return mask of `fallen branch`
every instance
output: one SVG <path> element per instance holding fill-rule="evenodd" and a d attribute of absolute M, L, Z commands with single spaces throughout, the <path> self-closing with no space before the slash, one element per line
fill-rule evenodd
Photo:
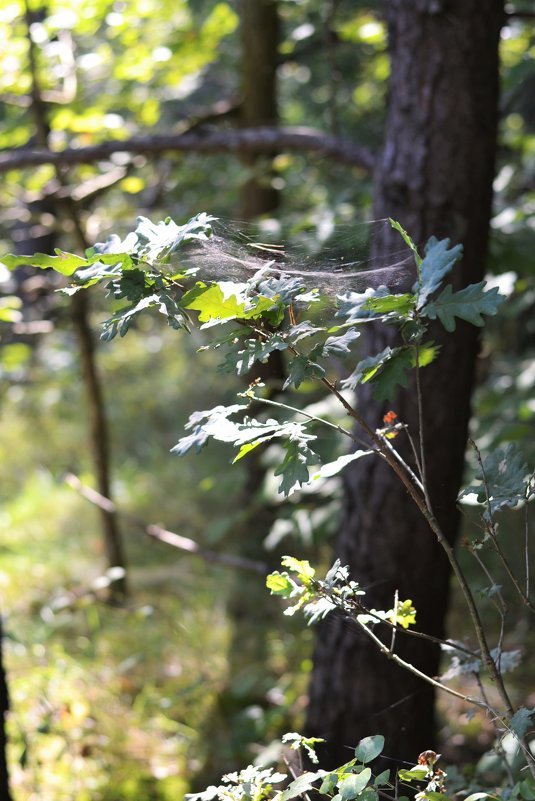
<path fill-rule="evenodd" d="M 134 153 L 146 155 L 167 152 L 220 153 L 232 153 L 238 155 L 268 153 L 287 151 L 308 152 L 372 172 L 376 161 L 373 152 L 350 141 L 309 128 L 287 128 L 259 127 L 230 130 L 199 129 L 181 134 L 138 136 L 123 140 L 108 140 L 97 145 L 53 151 L 43 147 L 25 147 L 3 151 L 0 155 L 0 172 L 45 164 L 61 165 L 86 164 L 108 159 L 118 153 Z"/>
<path fill-rule="evenodd" d="M 156 524 L 148 524 L 136 517 L 118 510 L 115 503 L 95 490 L 83 484 L 75 474 L 67 473 L 64 479 L 66 483 L 88 501 L 107 513 L 118 515 L 131 524 L 140 529 L 151 538 L 165 543 L 180 550 L 202 558 L 205 562 L 224 565 L 223 566 L 257 572 L 265 576 L 268 572 L 268 567 L 263 563 L 245 558 L 226 554 L 220 554 L 203 548 L 194 540 L 166 529 Z"/>

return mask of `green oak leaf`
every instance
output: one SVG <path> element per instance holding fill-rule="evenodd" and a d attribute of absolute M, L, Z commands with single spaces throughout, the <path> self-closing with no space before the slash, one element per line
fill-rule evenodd
<path fill-rule="evenodd" d="M 257 318 L 274 307 L 274 300 L 260 296 L 256 296 L 252 298 L 247 296 L 248 285 L 231 282 L 220 282 L 209 285 L 199 282 L 195 287 L 184 294 L 179 304 L 184 308 L 199 311 L 199 322 L 206 323 L 219 320 L 242 319 L 246 320 Z"/>
<path fill-rule="evenodd" d="M 375 452 L 372 450 L 358 450 L 348 454 L 346 454 L 339 457 L 331 462 L 323 464 L 319 470 L 312 475 L 312 481 L 332 477 L 340 472 L 350 463 Z"/>
<path fill-rule="evenodd" d="M 55 248 L 55 256 L 41 253 L 37 253 L 30 256 L 9 254 L 2 257 L 1 261 L 9 270 L 13 270 L 20 266 L 28 265 L 42 269 L 52 269 L 61 274 L 68 277 L 72 276 L 79 268 L 87 267 L 89 263 L 87 259 Z"/>
<path fill-rule="evenodd" d="M 343 389 L 354 390 L 358 384 L 365 383 L 374 377 L 384 363 L 396 353 L 400 349 L 387 347 L 380 353 L 364 359 L 359 362 L 351 375 L 340 383 Z"/>
<path fill-rule="evenodd" d="M 325 371 L 323 367 L 306 355 L 300 355 L 288 362 L 287 368 L 288 374 L 283 389 L 285 389 L 292 385 L 298 388 L 305 380 L 321 378 L 325 375 Z"/>
<path fill-rule="evenodd" d="M 477 284 L 473 284 L 457 292 L 453 293 L 451 286 L 447 286 L 437 298 L 424 305 L 420 313 L 424 316 L 434 320 L 438 318 L 448 332 L 453 332 L 456 326 L 455 318 L 459 318 L 479 327 L 484 325 L 482 314 L 494 315 L 505 298 L 500 294 L 497 287 L 484 292 L 485 280 Z"/>
<path fill-rule="evenodd" d="M 351 347 L 360 336 L 360 332 L 354 330 L 354 329 L 350 329 L 341 335 L 328 337 L 323 346 L 321 354 L 323 357 L 327 357 L 331 355 L 343 355 L 350 352 Z"/>
<path fill-rule="evenodd" d="M 514 443 L 510 443 L 504 448 L 500 448 L 490 453 L 483 461 L 483 467 L 476 475 L 476 479 L 482 483 L 467 487 L 459 496 L 459 500 L 469 494 L 475 493 L 479 503 L 489 504 L 491 514 L 504 507 L 514 507 L 525 498 L 528 491 L 529 469 L 522 455 L 517 449 Z"/>
<path fill-rule="evenodd" d="M 407 317 L 414 309 L 416 301 L 416 296 L 412 294 L 407 293 L 403 294 L 388 294 L 383 296 L 373 297 L 366 301 L 362 308 L 365 310 L 369 310 L 379 315 L 392 315 L 394 312 L 396 317 L 401 318 Z"/>
<path fill-rule="evenodd" d="M 372 393 L 374 398 L 379 401 L 388 400 L 392 399 L 398 386 L 408 387 L 408 378 L 407 371 L 412 367 L 413 355 L 412 350 L 408 348 L 398 348 L 394 354 L 382 364 L 381 369 L 372 379 L 373 385 Z"/>
<path fill-rule="evenodd" d="M 410 236 L 401 225 L 400 223 L 396 221 L 391 218 L 387 218 L 392 228 L 400 233 L 402 238 L 405 243 L 413 252 L 417 267 L 419 267 L 422 261 L 416 246 L 414 242 Z"/>
<path fill-rule="evenodd" d="M 535 707 L 530 709 L 522 707 L 516 711 L 511 720 L 510 725 L 511 730 L 521 739 L 527 732 L 533 728 L 533 723 L 535 712 Z"/>
<path fill-rule="evenodd" d="M 270 591 L 272 595 L 277 595 L 287 599 L 294 595 L 297 586 L 295 582 L 291 579 L 287 573 L 282 573 L 275 571 L 267 576 L 266 581 L 266 586 Z"/>
<path fill-rule="evenodd" d="M 267 340 L 255 339 L 248 339 L 244 341 L 240 341 L 233 347 L 228 350 L 224 362 L 220 365 L 220 369 L 226 372 L 235 372 L 240 376 L 245 375 L 251 370 L 256 361 L 266 362 L 269 356 L 273 351 L 277 350 L 281 351 L 287 349 L 288 344 L 280 334 L 277 333 L 270 336 Z"/>
<path fill-rule="evenodd" d="M 287 338 L 290 343 L 296 345 L 300 340 L 326 330 L 323 328 L 314 326 L 306 320 L 290 327 L 287 332 Z"/>
<path fill-rule="evenodd" d="M 203 212 L 192 218 L 182 226 L 178 226 L 170 217 L 155 224 L 143 216 L 138 217 L 135 233 L 137 240 L 135 251 L 138 255 L 150 261 L 168 261 L 171 255 L 184 245 L 196 241 L 205 241 L 212 236 L 211 222 L 217 219 Z"/>
<path fill-rule="evenodd" d="M 286 452 L 283 462 L 279 465 L 275 471 L 275 475 L 282 476 L 282 481 L 277 490 L 287 497 L 300 487 L 309 482 L 309 473 L 308 466 L 317 462 L 318 458 L 316 454 L 304 443 L 296 439 L 286 441 L 284 445 Z"/>
<path fill-rule="evenodd" d="M 431 236 L 425 248 L 425 256 L 419 268 L 419 278 L 412 290 L 417 293 L 417 303 L 419 310 L 423 307 L 427 300 L 440 286 L 444 278 L 451 270 L 457 261 L 461 258 L 463 250 L 462 245 L 457 245 L 450 249 L 450 239 L 439 240 Z"/>

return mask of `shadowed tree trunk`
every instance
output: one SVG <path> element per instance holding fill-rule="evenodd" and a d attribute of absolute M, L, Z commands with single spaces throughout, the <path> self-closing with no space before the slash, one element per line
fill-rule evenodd
<path fill-rule="evenodd" d="M 498 94 L 498 39 L 504 11 L 501 0 L 391 0 L 386 5 L 391 61 L 390 100 L 384 149 L 376 171 L 374 216 L 397 218 L 419 244 L 432 235 L 464 243 L 463 263 L 454 270 L 453 285 L 457 290 L 484 277 L 495 158 Z M 387 660 L 350 623 L 334 618 L 319 629 L 310 694 L 307 730 L 330 741 L 325 763 L 346 761 L 360 737 L 380 732 L 386 736 L 385 755 L 413 762 L 421 751 L 435 747 L 434 692 L 429 686 Z M 392 471 L 382 461 L 357 461 L 345 475 L 345 505 L 335 553 L 368 591 L 367 606 L 390 609 L 397 588 L 400 599 L 412 598 L 417 610 L 417 629 L 443 637 L 450 576 L 449 567 L 438 543 Z M 430 334 L 442 347 L 437 363 L 421 371 L 424 411 L 423 427 L 427 461 L 427 480 L 434 512 L 451 543 L 455 540 L 459 521 L 455 501 L 461 483 L 475 365 L 478 349 L 478 329 L 461 323 L 453 336 L 435 329 Z M 417 437 L 418 425 L 414 385 L 385 407 L 377 404 L 365 390 L 358 396 L 359 409 L 373 428 L 379 427 L 386 409 L 392 407 Z M 397 652 L 432 677 L 438 673 L 439 649 L 420 640 L 397 635 Z M 393 344 L 393 332 L 384 327 L 370 330 L 364 356 Z M 400 248 L 399 233 L 387 231 L 374 246 L 378 258 Z"/>
<path fill-rule="evenodd" d="M 245 127 L 250 127 L 275 124 L 277 120 L 277 92 L 276 73 L 278 60 L 279 21 L 276 0 L 240 0 L 242 60 L 242 91 L 241 124 Z M 242 213 L 245 219 L 252 219 L 275 210 L 278 202 L 278 191 L 271 186 L 269 166 L 266 159 L 252 156 L 245 159 L 245 163 L 256 169 L 257 175 L 253 175 L 243 186 L 241 192 Z"/>
<path fill-rule="evenodd" d="M 7 683 L 3 659 L 3 628 L 1 618 L 0 620 L 0 798 L 4 801 L 11 801 L 11 797 L 9 786 L 9 776 L 7 764 L 6 751 L 7 741 L 5 729 L 5 720 L 9 707 L 9 699 Z"/>

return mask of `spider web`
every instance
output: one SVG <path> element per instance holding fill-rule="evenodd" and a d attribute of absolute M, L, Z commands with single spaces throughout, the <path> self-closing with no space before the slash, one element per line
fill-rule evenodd
<path fill-rule="evenodd" d="M 368 289 L 386 285 L 392 292 L 409 291 L 416 278 L 414 255 L 399 237 L 399 246 L 384 256 L 375 256 L 377 240 L 395 242 L 388 219 L 352 224 L 335 225 L 329 220 L 320 222 L 312 228 L 304 229 L 286 238 L 282 236 L 277 222 L 272 219 L 260 224 L 218 218 L 212 224 L 213 236 L 204 241 L 193 244 L 181 256 L 181 265 L 197 269 L 196 279 L 204 280 L 249 282 L 257 273 L 267 278 L 273 275 L 299 278 L 308 290 L 317 289 L 325 297 L 333 299 L 352 293 L 361 293 Z"/>

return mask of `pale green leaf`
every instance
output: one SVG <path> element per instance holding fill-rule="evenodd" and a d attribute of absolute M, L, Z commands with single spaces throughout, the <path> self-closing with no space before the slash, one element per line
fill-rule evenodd
<path fill-rule="evenodd" d="M 364 789 L 370 780 L 371 776 L 371 768 L 366 768 L 358 774 L 351 774 L 343 778 L 338 784 L 339 791 L 342 801 L 351 801 L 357 797 Z"/>
<path fill-rule="evenodd" d="M 365 738 L 360 741 L 355 750 L 355 756 L 359 762 L 366 763 L 371 761 L 381 754 L 384 747 L 384 736 L 380 735 L 373 735 Z"/>

